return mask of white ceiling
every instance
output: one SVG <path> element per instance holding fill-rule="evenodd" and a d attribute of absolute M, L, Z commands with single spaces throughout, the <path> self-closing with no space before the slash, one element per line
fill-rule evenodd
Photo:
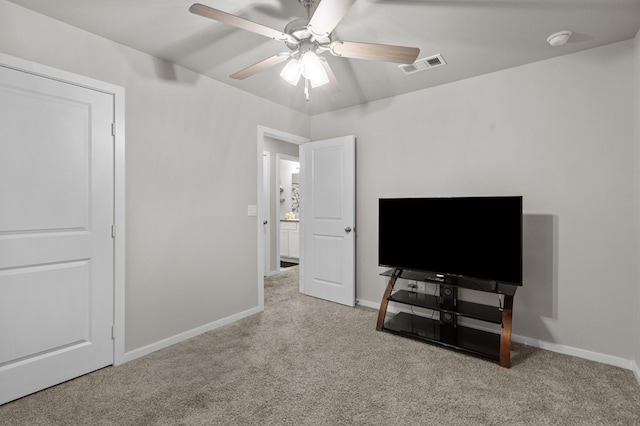
<path fill-rule="evenodd" d="M 332 39 L 420 47 L 419 59 L 441 53 L 448 65 L 407 76 L 399 70 L 397 64 L 335 57 L 325 54 L 342 90 L 332 94 L 322 88 L 312 89 L 309 103 L 304 100 L 302 84 L 295 88 L 278 77 L 283 64 L 243 80 L 229 79 L 230 74 L 279 52 L 289 51 L 283 43 L 190 13 L 188 9 L 195 0 L 9 0 L 17 4 L 192 70 L 243 90 L 311 115 L 330 111 L 574 52 L 633 38 L 640 28 L 640 0 L 357 0 L 335 29 Z M 306 16 L 306 10 L 295 0 L 196 0 L 204 4 L 280 30 L 292 19 Z M 551 33 L 567 29 L 574 33 L 567 45 L 553 48 L 545 42 Z M 158 68 L 158 77 L 171 79 L 172 73 L 166 70 L 171 64 L 161 63 Z"/>

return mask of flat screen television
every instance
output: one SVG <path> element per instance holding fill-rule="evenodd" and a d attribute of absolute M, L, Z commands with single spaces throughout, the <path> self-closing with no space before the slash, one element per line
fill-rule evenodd
<path fill-rule="evenodd" d="M 378 257 L 380 266 L 430 272 L 439 280 L 455 280 L 460 278 L 477 279 L 522 286 L 522 196 L 496 196 L 492 197 L 413 198 L 379 198 L 379 222 Z"/>

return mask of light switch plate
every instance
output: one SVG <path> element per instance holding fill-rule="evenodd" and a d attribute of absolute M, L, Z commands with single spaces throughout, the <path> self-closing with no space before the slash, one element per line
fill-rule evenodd
<path fill-rule="evenodd" d="M 248 205 L 248 209 L 247 212 L 248 216 L 257 216 L 257 205 Z"/>

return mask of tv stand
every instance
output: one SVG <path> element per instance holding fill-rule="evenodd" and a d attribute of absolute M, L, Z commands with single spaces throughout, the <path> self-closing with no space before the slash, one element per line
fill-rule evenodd
<path fill-rule="evenodd" d="M 435 279 L 424 272 L 396 268 L 385 271 L 381 275 L 390 277 L 379 310 L 376 328 L 379 331 L 387 331 L 395 334 L 467 353 L 497 362 L 503 367 L 510 368 L 513 299 L 517 286 L 486 281 L 460 279 L 456 281 Z M 501 307 L 490 306 L 458 299 L 456 291 L 446 298 L 439 296 L 405 290 L 393 291 L 398 278 L 437 284 L 442 295 L 443 286 L 466 289 L 497 294 L 502 300 Z M 403 305 L 419 307 L 439 312 L 440 318 L 435 319 L 406 312 L 401 312 L 386 320 L 389 301 Z M 470 318 L 495 324 L 501 324 L 501 333 L 497 334 L 457 324 L 459 318 Z"/>

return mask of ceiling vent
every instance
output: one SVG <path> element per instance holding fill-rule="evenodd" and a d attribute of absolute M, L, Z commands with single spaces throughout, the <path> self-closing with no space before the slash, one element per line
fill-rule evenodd
<path fill-rule="evenodd" d="M 444 65 L 447 65 L 441 54 L 437 54 L 426 58 L 416 60 L 413 64 L 403 64 L 398 66 L 406 75 L 412 74 L 430 69 Z"/>

